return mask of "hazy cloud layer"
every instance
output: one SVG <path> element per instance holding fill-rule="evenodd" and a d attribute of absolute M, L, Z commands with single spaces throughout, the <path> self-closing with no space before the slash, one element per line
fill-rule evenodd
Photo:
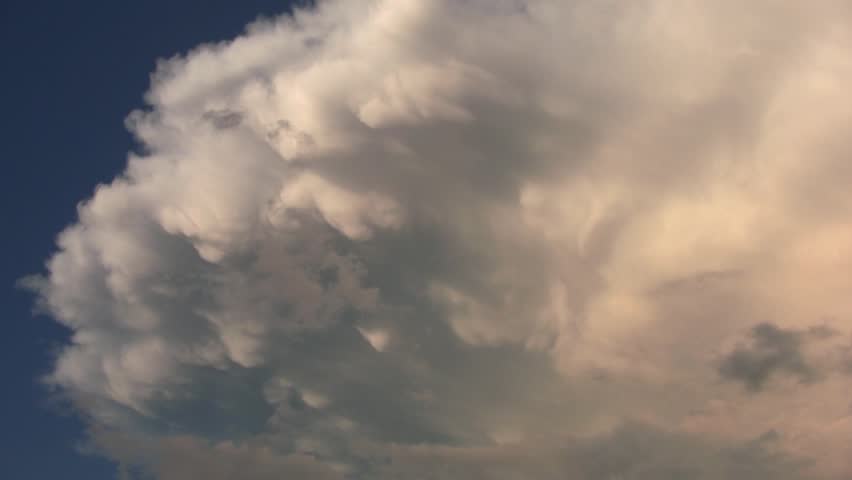
<path fill-rule="evenodd" d="M 242 37 L 161 62 L 153 77 L 146 110 L 132 113 L 126 123 L 141 144 L 124 173 L 79 206 L 79 220 L 62 233 L 44 276 L 27 279 L 51 314 L 75 333 L 48 379 L 92 424 L 91 448 L 122 463 L 128 478 L 148 472 L 162 479 L 241 478 L 546 478 L 848 479 L 852 474 L 851 376 L 845 375 L 852 327 L 852 155 L 846 130 L 852 115 L 852 9 L 843 1 L 713 1 L 377 0 L 320 2 L 315 9 L 252 25 Z"/>

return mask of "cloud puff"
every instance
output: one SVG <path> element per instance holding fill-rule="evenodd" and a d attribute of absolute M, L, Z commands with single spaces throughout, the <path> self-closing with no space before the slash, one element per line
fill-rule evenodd
<path fill-rule="evenodd" d="M 750 333 L 753 344 L 749 346 L 740 346 L 726 356 L 719 367 L 719 373 L 723 376 L 733 380 L 741 381 L 749 388 L 753 390 L 759 390 L 774 372 L 783 372 L 798 377 L 802 382 L 812 381 L 816 374 L 814 367 L 808 364 L 800 351 L 802 340 L 796 331 L 780 329 L 772 324 L 764 323 L 754 327 Z"/>
<path fill-rule="evenodd" d="M 852 171 L 844 127 L 852 115 L 849 5 L 834 0 L 733 2 L 482 0 L 321 1 L 317 7 L 253 25 L 241 37 L 159 63 L 144 109 L 131 114 L 126 124 L 141 144 L 124 173 L 79 205 L 79 220 L 62 233 L 44 275 L 27 280 L 51 315 L 74 332 L 47 381 L 71 401 L 95 429 L 141 445 L 123 450 L 92 435 L 99 452 L 128 464 L 141 464 L 163 478 L 218 475 L 232 465 L 247 465 L 245 477 L 267 478 L 285 472 L 305 478 L 418 478 L 439 462 L 453 466 L 438 478 L 654 478 L 683 475 L 699 478 L 846 478 L 852 425 L 844 395 L 851 378 L 835 374 L 814 385 L 787 384 L 749 396 L 718 378 L 718 373 L 757 389 L 782 372 L 802 380 L 843 352 L 837 341 L 803 341 L 806 328 L 819 322 L 832 331 L 849 331 L 852 257 Z M 769 430 L 779 432 L 770 452 L 751 443 Z M 742 332 L 755 324 L 750 345 L 740 343 Z M 789 458 L 814 459 L 791 468 Z M 553 454 L 548 438 L 566 447 Z"/>
<path fill-rule="evenodd" d="M 726 379 L 742 382 L 750 391 L 760 391 L 773 376 L 784 374 L 797 378 L 801 383 L 809 383 L 824 379 L 824 375 L 845 370 L 845 351 L 849 348 L 836 341 L 842 338 L 838 332 L 824 325 L 819 325 L 801 330 L 780 328 L 770 323 L 763 323 L 753 327 L 749 333 L 749 342 L 739 344 L 722 358 L 718 367 L 719 374 Z"/>

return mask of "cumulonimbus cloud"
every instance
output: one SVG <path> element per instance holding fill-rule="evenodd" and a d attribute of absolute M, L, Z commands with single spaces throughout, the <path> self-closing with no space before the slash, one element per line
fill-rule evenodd
<path fill-rule="evenodd" d="M 129 115 L 128 126 L 141 144 L 124 173 L 79 206 L 79 220 L 61 234 L 45 275 L 27 280 L 51 315 L 74 332 L 48 379 L 88 418 L 97 450 L 121 462 L 141 464 L 166 479 L 200 476 L 211 468 L 203 459 L 255 465 L 244 474 L 266 479 L 289 472 L 303 478 L 415 478 L 428 473 L 449 478 L 653 478 L 691 474 L 697 478 L 847 478 L 852 469 L 848 456 L 852 422 L 844 395 L 851 378 L 828 373 L 818 382 L 787 381 L 812 372 L 808 358 L 829 364 L 849 342 L 842 334 L 803 346 L 795 333 L 769 345 L 769 367 L 739 343 L 744 333 L 801 332 L 815 324 L 839 333 L 850 331 L 852 276 L 852 166 L 845 129 L 852 114 L 848 85 L 852 77 L 852 11 L 843 1 L 669 1 L 324 1 L 293 15 L 256 23 L 236 40 L 199 48 L 158 65 L 144 109 Z M 759 387 L 759 395 L 747 395 L 724 378 Z"/>

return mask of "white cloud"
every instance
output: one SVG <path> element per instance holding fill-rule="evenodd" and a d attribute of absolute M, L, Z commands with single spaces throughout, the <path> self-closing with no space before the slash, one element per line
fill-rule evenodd
<path fill-rule="evenodd" d="M 852 438 L 848 406 L 838 394 L 852 382 L 837 366 L 851 329 L 852 173 L 845 131 L 852 109 L 846 86 L 852 78 L 850 8 L 841 1 L 672 2 L 375 0 L 321 2 L 317 8 L 252 26 L 239 38 L 160 63 L 147 96 L 150 106 L 127 121 L 146 153 L 131 156 L 126 172 L 79 206 L 79 221 L 61 234 L 46 275 L 31 282 L 54 317 L 75 333 L 49 378 L 94 424 L 126 436 L 152 431 L 145 451 L 160 452 L 176 441 L 191 453 L 172 460 L 163 452 L 140 457 L 105 448 L 113 458 L 146 464 L 165 479 L 202 471 L 182 464 L 213 456 L 228 462 L 272 462 L 257 478 L 294 468 L 310 469 L 312 478 L 415 476 L 431 462 L 459 463 L 445 478 L 601 478 L 602 474 L 638 478 L 684 472 L 741 479 L 747 470 L 771 477 L 789 457 L 750 449 L 750 442 L 774 428 L 776 448 L 816 462 L 784 471 L 792 478 L 842 477 L 852 471 L 844 438 Z M 738 346 L 759 323 L 783 332 L 804 332 L 816 324 L 839 333 L 829 341 L 796 344 L 782 352 L 814 366 L 813 382 L 793 382 Z M 625 471 L 600 472 L 576 456 L 592 447 L 571 439 L 557 456 L 543 447 L 545 439 L 596 438 L 621 444 L 619 426 L 632 419 L 656 426 L 635 435 L 659 444 L 651 465 L 625 460 Z M 738 349 L 760 376 L 760 393 L 748 392 L 735 382 L 753 372 L 719 377 L 719 363 Z M 752 470 L 716 453 L 725 445 L 751 452 Z M 675 459 L 673 438 L 688 439 L 693 466 Z M 382 453 L 398 463 L 375 463 Z"/>
<path fill-rule="evenodd" d="M 390 334 L 387 330 L 377 329 L 372 329 L 372 330 L 358 327 L 358 330 L 365 339 L 376 351 L 381 352 L 385 350 L 390 340 Z"/>

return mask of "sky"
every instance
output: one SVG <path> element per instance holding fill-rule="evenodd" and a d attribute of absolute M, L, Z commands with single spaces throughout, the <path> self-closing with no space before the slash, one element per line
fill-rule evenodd
<path fill-rule="evenodd" d="M 200 9 L 157 2 L 72 9 L 65 5 L 4 3 L 3 47 L 12 73 L 5 76 L 2 156 L 12 168 L 2 204 L 12 232 L 4 236 L 5 326 L 3 357 L 7 427 L 1 435 L 12 478 L 229 479 L 614 479 L 852 480 L 852 303 L 852 167 L 846 129 L 852 116 L 852 8 L 842 0 L 673 1 L 669 0 L 325 0 L 291 11 L 286 2 L 210 2 Z"/>

